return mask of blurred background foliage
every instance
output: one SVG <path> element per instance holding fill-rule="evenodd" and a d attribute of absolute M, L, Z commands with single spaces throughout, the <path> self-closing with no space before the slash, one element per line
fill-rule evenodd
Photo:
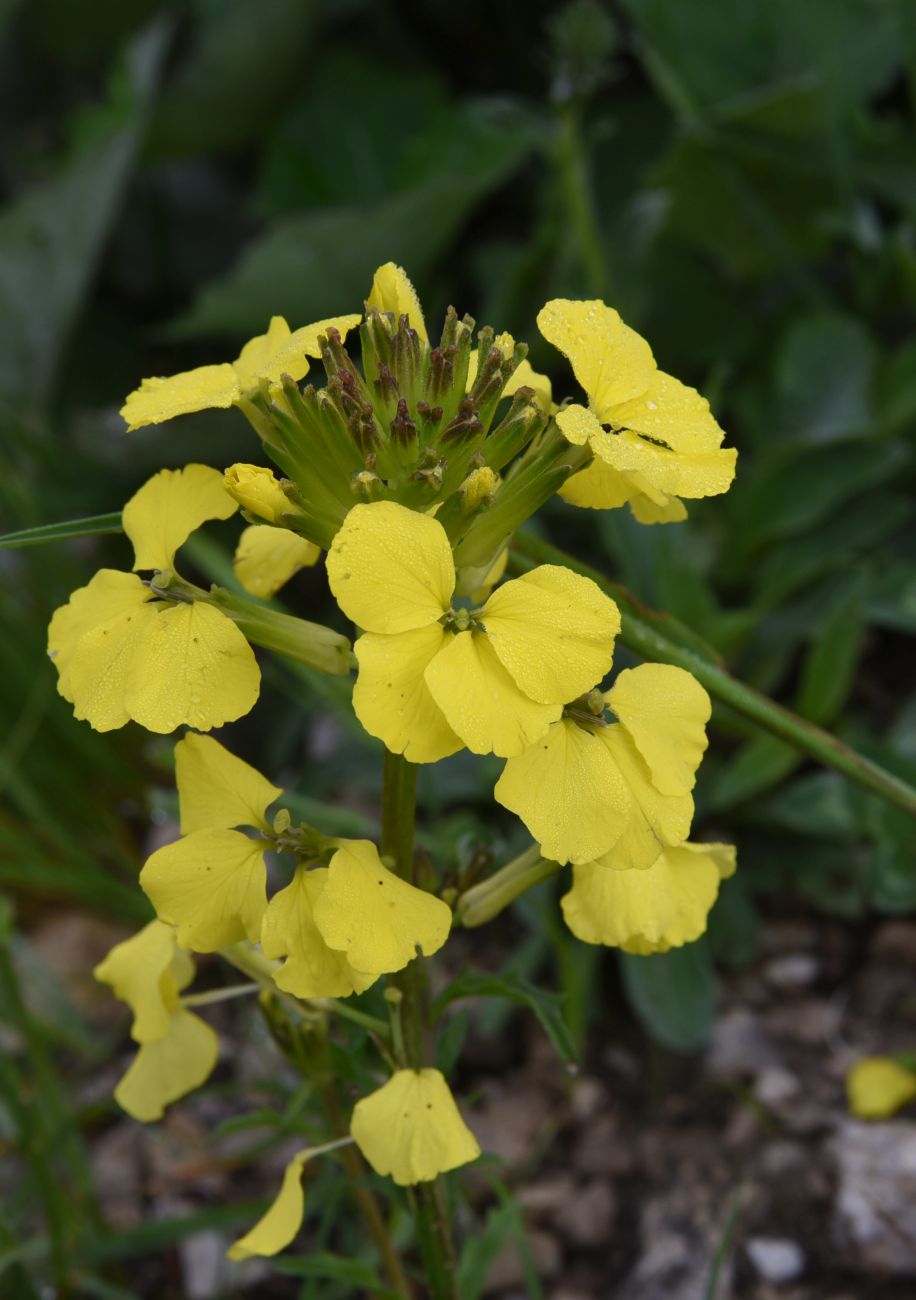
<path fill-rule="evenodd" d="M 220 466 L 259 455 L 240 415 L 212 412 L 126 436 L 117 408 L 140 378 L 230 357 L 277 312 L 295 324 L 360 307 L 379 262 L 404 263 L 433 321 L 448 304 L 529 341 L 534 365 L 552 371 L 561 397 L 570 380 L 532 326 L 537 309 L 550 295 L 602 296 L 650 340 L 661 365 L 705 392 L 740 453 L 738 481 L 727 497 L 694 505 L 688 524 L 644 529 L 622 511 L 598 515 L 552 503 L 541 524 L 552 538 L 695 630 L 740 675 L 910 780 L 916 779 L 914 432 L 916 425 L 916 9 L 904 0 L 727 0 L 501 5 L 480 1 L 100 0 L 0 3 L 0 515 L 0 531 L 117 509 L 152 471 L 196 459 Z M 30 1154 L 55 1252 L 76 1251 L 85 1294 L 116 1295 L 95 1231 L 80 1132 L 101 1120 L 98 1096 L 74 1113 L 53 1062 L 78 1075 L 112 1055 L 125 1027 L 91 1035 L 64 985 L 45 969 L 28 936 L 50 910 L 79 907 L 132 925 L 147 914 L 134 880 L 153 824 L 172 817 L 171 743 L 131 728 L 101 737 L 74 720 L 43 657 L 51 610 L 102 564 L 127 565 L 127 541 L 117 537 L 3 553 L 0 595 L 0 886 L 16 903 L 0 943 L 0 1009 L 13 1049 L 0 1070 L 2 1141 Z M 707 940 L 664 958 L 625 959 L 619 986 L 609 961 L 563 934 L 548 885 L 517 908 L 518 941 L 501 973 L 518 1001 L 530 978 L 562 987 L 573 1041 L 624 992 L 656 1038 L 672 1048 L 696 1047 L 715 1013 L 714 967 L 753 960 L 761 914 L 816 908 L 862 924 L 876 914 L 916 912 L 913 827 L 907 818 L 717 706 L 712 749 L 701 771 L 696 837 L 737 839 L 741 871 L 724 889 Z M 342 832 L 372 832 L 378 778 L 372 745 L 348 724 L 341 686 L 277 663 L 266 665 L 266 696 L 229 742 L 295 791 L 301 813 Z M 522 839 L 490 805 L 494 765 L 460 756 L 422 774 L 425 846 L 452 869 L 488 843 L 499 859 Z M 20 1241 L 33 1190 L 23 1185 L 0 1221 L 0 1268 L 33 1295 Z M 300 576 L 283 596 L 292 610 L 333 619 L 321 572 Z M 232 535 L 217 528 L 191 554 L 203 576 L 224 578 Z M 53 1218 L 60 1187 L 86 1213 Z"/>

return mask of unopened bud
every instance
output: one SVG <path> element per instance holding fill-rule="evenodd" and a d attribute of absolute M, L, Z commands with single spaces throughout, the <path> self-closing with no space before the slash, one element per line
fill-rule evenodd
<path fill-rule="evenodd" d="M 263 467 L 246 464 L 234 464 L 224 472 L 224 487 L 228 494 L 253 515 L 270 523 L 279 524 L 283 522 L 283 516 L 296 513 L 297 507 L 290 499 L 271 470 Z"/>

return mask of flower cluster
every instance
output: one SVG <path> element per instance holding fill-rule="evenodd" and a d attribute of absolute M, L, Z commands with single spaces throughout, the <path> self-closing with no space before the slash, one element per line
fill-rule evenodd
<path fill-rule="evenodd" d="M 135 553 L 132 573 L 103 570 L 54 614 L 48 638 L 62 693 L 92 726 L 103 731 L 133 720 L 160 734 L 192 727 L 175 746 L 181 837 L 151 854 L 139 877 L 158 919 L 114 950 L 96 971 L 132 1008 L 138 1053 L 116 1094 L 129 1113 L 148 1120 L 209 1075 L 218 1058 L 215 1034 L 191 1009 L 192 953 L 218 952 L 255 975 L 272 999 L 347 999 L 443 947 L 452 924 L 452 908 L 366 840 L 332 839 L 269 808 L 282 792 L 205 732 L 245 715 L 258 700 L 260 673 L 252 645 L 299 659 L 327 673 L 357 672 L 352 706 L 365 731 L 406 763 L 434 763 L 463 749 L 505 760 L 494 798 L 524 822 L 541 856 L 571 874 L 562 915 L 578 938 L 644 955 L 689 943 L 702 933 L 721 880 L 735 869 L 733 848 L 690 841 L 695 777 L 705 748 L 710 699 L 689 673 L 665 663 L 626 668 L 609 681 L 621 620 L 617 605 L 595 581 L 562 565 L 509 561 L 512 535 L 551 495 L 590 509 L 628 506 L 642 524 L 664 524 L 685 518 L 684 501 L 727 491 L 736 463 L 704 398 L 658 368 L 647 343 L 602 302 L 548 301 L 537 318 L 542 336 L 569 360 L 587 402 L 555 404 L 551 382 L 529 366 L 526 345 L 448 310 L 438 343 L 431 339 L 417 295 L 402 269 L 389 263 L 377 271 L 362 315 L 343 315 L 293 330 L 279 316 L 231 362 L 144 382 L 122 409 L 131 430 L 209 407 L 238 407 L 280 473 L 258 464 L 162 470 L 127 502 L 122 521 Z M 441 1074 L 404 1053 L 389 1055 L 389 1080 L 354 1105 L 349 1138 L 299 1150 L 288 1166 L 275 1204 L 231 1252 L 237 1258 L 282 1250 L 302 1222 L 302 1173 L 312 1157 L 352 1139 L 375 1171 L 401 1184 L 419 1183 L 475 1158 L 479 1151 Z M 240 511 L 246 522 L 233 559 L 240 592 L 195 586 L 175 570 L 176 554 L 198 528 Z M 356 632 L 355 640 L 277 610 L 270 599 L 299 569 L 316 564 L 324 551 L 329 589 Z M 280 887 L 268 889 L 274 857 L 288 865 Z M 318 358 L 327 382 L 301 384 Z M 358 328 L 360 365 L 346 346 Z"/>

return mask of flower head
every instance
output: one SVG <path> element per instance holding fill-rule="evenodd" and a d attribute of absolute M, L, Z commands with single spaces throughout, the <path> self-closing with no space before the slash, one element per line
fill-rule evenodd
<path fill-rule="evenodd" d="M 494 791 L 498 801 L 520 816 L 549 859 L 582 863 L 600 859 L 615 867 L 649 868 L 663 850 L 686 840 L 693 814 L 692 791 L 696 770 L 706 747 L 705 725 L 711 713 L 709 696 L 688 672 L 670 665 L 646 664 L 622 672 L 606 695 L 597 692 L 567 708 L 534 745 L 508 761 Z M 609 724 L 603 714 L 606 705 L 619 721 Z"/>
<path fill-rule="evenodd" d="M 731 845 L 682 843 L 679 847 L 666 848 L 646 870 L 614 870 L 596 861 L 573 866 L 573 885 L 561 901 L 564 918 L 571 931 L 584 942 L 622 948 L 626 952 L 642 955 L 667 951 L 698 939 L 706 928 L 708 915 L 717 897 L 721 880 L 735 871 L 735 849 Z"/>
<path fill-rule="evenodd" d="M 351 1120 L 351 1135 L 376 1173 L 390 1176 L 401 1186 L 432 1180 L 440 1174 L 476 1159 L 480 1153 L 479 1145 L 463 1121 L 443 1075 L 436 1069 L 398 1070 L 383 1087 L 356 1103 Z"/>
<path fill-rule="evenodd" d="M 97 979 L 111 986 L 117 996 L 127 1002 L 133 1013 L 132 1036 L 140 1045 L 137 1056 L 115 1090 L 115 1099 L 134 1118 L 147 1122 L 160 1118 L 165 1107 L 205 1081 L 216 1064 L 218 1049 L 217 1035 L 202 1019 L 183 1007 L 179 994 L 195 977 L 192 959 L 177 947 L 174 929 L 155 919 L 135 936 L 115 946 L 94 972 Z"/>
<path fill-rule="evenodd" d="M 573 504 L 595 508 L 613 508 L 629 502 L 635 516 L 644 523 L 673 522 L 686 516 L 681 499 L 716 495 L 727 490 L 734 476 L 736 451 L 720 447 L 724 435 L 701 394 L 658 369 L 648 344 L 603 302 L 559 299 L 548 302 L 538 315 L 537 325 L 545 338 L 567 356 L 589 402 L 588 407 L 573 404 L 558 413 L 557 422 L 568 441 L 579 446 L 588 443 L 594 455 L 594 462 L 568 480 L 560 493 Z"/>
<path fill-rule="evenodd" d="M 266 333 L 248 341 L 234 362 L 204 366 L 166 378 L 160 377 L 144 379 L 140 387 L 128 396 L 121 412 L 130 430 L 171 419 L 177 416 L 210 408 L 229 408 L 263 379 L 272 385 L 278 385 L 285 373 L 295 380 L 303 379 L 309 368 L 308 358 L 320 355 L 318 339 L 333 327 L 344 335 L 359 323 L 359 314 L 324 320 L 292 332 L 282 316 L 273 317 Z"/>
<path fill-rule="evenodd" d="M 221 474 L 205 466 L 192 464 L 180 470 L 162 470 L 140 488 L 123 509 L 123 526 L 135 549 L 134 573 L 103 569 L 54 614 L 49 629 L 48 650 L 59 672 L 58 692 L 74 705 L 74 713 L 101 732 L 119 727 L 132 719 L 154 732 L 168 733 L 184 723 L 204 731 L 248 713 L 259 695 L 260 673 L 251 646 L 234 622 L 212 605 L 170 589 L 176 552 L 194 530 L 207 520 L 228 518 L 238 508 L 223 488 Z M 139 579 L 136 570 L 152 571 L 159 585 Z"/>
<path fill-rule="evenodd" d="M 365 729 L 383 740 L 389 749 L 417 762 L 432 762 L 466 746 L 476 753 L 518 754 L 540 737 L 562 713 L 563 701 L 591 687 L 609 669 L 620 618 L 616 606 L 589 580 L 558 566 L 544 566 L 498 587 L 478 611 L 452 609 L 456 572 L 446 532 L 436 520 L 393 503 L 382 502 L 353 508 L 335 539 L 327 559 L 330 586 L 342 610 L 364 630 L 354 649 L 360 666 L 353 706 Z"/>

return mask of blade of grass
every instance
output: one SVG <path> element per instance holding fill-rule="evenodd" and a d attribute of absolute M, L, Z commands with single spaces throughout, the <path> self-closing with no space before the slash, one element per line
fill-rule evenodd
<path fill-rule="evenodd" d="M 120 533 L 122 528 L 120 511 L 106 514 L 87 517 L 58 523 L 27 528 L 0 536 L 0 548 L 16 548 L 86 536 L 95 536 Z"/>

